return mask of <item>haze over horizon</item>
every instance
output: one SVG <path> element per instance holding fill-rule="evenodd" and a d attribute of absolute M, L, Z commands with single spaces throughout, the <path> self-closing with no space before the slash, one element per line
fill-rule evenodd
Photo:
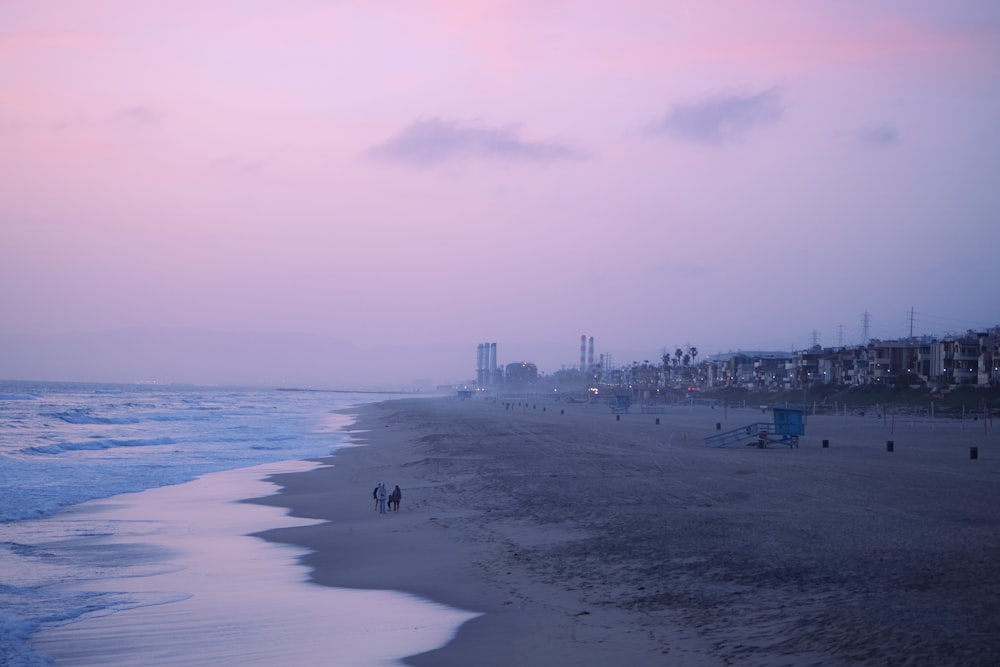
<path fill-rule="evenodd" d="M 529 359 L 548 373 L 573 362 L 581 333 L 620 363 L 657 358 L 660 349 L 692 344 L 704 355 L 739 349 L 780 350 L 861 342 L 864 312 L 874 339 L 940 333 L 1000 325 L 995 289 L 1000 228 L 1000 4 L 975 1 L 776 2 L 424 2 L 420 3 L 302 2 L 135 3 L 119 0 L 60 3 L 11 0 L 0 9 L 0 378 L 54 380 L 61 371 L 139 381 L 158 368 L 182 381 L 253 377 L 295 384 L 339 371 L 347 384 L 368 378 L 450 382 L 473 376 L 476 343 L 497 342 L 503 363 Z M 121 331 L 146 332 L 124 342 Z"/>

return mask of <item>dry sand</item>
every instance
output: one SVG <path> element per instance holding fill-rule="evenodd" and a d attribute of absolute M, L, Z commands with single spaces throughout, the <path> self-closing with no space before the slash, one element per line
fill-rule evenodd
<path fill-rule="evenodd" d="M 759 411 L 672 407 L 662 414 L 633 413 L 616 418 L 607 407 L 533 399 L 509 406 L 502 401 L 435 398 L 384 402 L 360 409 L 353 437 L 368 446 L 340 450 L 323 469 L 275 477 L 283 493 L 254 501 L 291 508 L 294 515 L 327 520 L 320 525 L 272 530 L 261 536 L 313 550 L 304 560 L 317 583 L 333 586 L 399 590 L 483 614 L 463 626 L 453 641 L 439 650 L 405 659 L 413 665 L 1000 665 L 1000 429 L 986 430 L 982 422 L 914 422 L 855 417 L 810 417 L 800 446 L 705 448 L 705 436 L 766 418 Z M 404 489 L 400 513 L 376 514 L 371 490 L 380 481 Z M 978 446 L 978 460 L 970 460 L 969 446 Z"/>

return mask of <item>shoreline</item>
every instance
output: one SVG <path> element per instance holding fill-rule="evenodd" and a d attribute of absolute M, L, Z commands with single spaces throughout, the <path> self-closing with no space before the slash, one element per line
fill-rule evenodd
<path fill-rule="evenodd" d="M 318 587 L 308 582 L 308 569 L 298 561 L 302 548 L 253 538 L 252 533 L 266 526 L 301 527 L 315 522 L 290 517 L 279 508 L 244 503 L 244 497 L 278 490 L 267 478 L 275 474 L 303 474 L 322 465 L 312 461 L 285 461 L 203 475 L 194 481 L 86 502 L 65 512 L 58 521 L 72 525 L 77 536 L 64 539 L 54 549 L 92 552 L 101 564 L 91 577 L 59 585 L 65 589 L 120 597 L 117 610 L 85 614 L 70 623 L 51 625 L 32 634 L 31 643 L 38 656 L 47 656 L 57 665 L 154 665 L 162 667 L 196 664 L 230 665 L 323 664 L 334 654 L 345 664 L 397 664 L 401 654 L 443 644 L 468 614 L 393 591 L 366 591 Z M 409 622 L 416 615 L 422 622 Z"/>
<path fill-rule="evenodd" d="M 943 423 L 930 430 L 856 417 L 810 417 L 800 448 L 705 448 L 701 439 L 715 433 L 723 412 L 706 408 L 671 408 L 661 415 L 627 414 L 616 420 L 605 407 L 544 402 L 508 408 L 496 401 L 416 397 L 361 406 L 349 434 L 361 446 L 342 448 L 318 470 L 271 477 L 282 492 L 250 501 L 289 508 L 292 516 L 324 520 L 319 525 L 264 531 L 257 536 L 310 549 L 302 559 L 314 583 L 348 588 L 397 590 L 477 614 L 444 647 L 405 659 L 408 665 L 675 664 L 995 664 L 1000 658 L 1000 521 L 994 509 L 1000 501 L 1000 432 L 973 432 Z M 403 487 L 402 511 L 381 516 L 374 512 L 370 489 L 379 482 Z M 759 410 L 729 411 L 726 429 L 759 419 Z M 979 460 L 969 461 L 969 443 L 979 446 Z M 886 437 L 895 438 L 895 453 L 886 453 Z"/>

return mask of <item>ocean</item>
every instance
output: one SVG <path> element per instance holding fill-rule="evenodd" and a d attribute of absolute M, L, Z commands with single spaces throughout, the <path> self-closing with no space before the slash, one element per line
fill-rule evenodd
<path fill-rule="evenodd" d="M 297 550 L 244 536 L 266 528 L 310 522 L 273 515 L 276 509 L 234 501 L 277 491 L 260 480 L 268 474 L 317 466 L 304 460 L 327 456 L 346 443 L 346 417 L 336 411 L 393 395 L 301 390 L 25 382 L 0 382 L 0 665 L 49 665 L 67 641 L 83 647 L 86 636 L 100 642 L 102 620 L 112 619 L 118 635 L 128 627 L 135 637 L 121 646 L 121 665 L 154 662 L 148 654 L 127 655 L 126 649 L 163 650 L 156 664 L 195 664 L 211 656 L 213 664 L 269 664 L 273 658 L 263 648 L 255 655 L 233 655 L 233 646 L 256 639 L 268 647 L 287 635 L 286 612 L 250 614 L 248 602 L 217 602 L 243 608 L 241 617 L 208 605 L 217 582 L 220 595 L 252 581 L 273 580 L 272 602 L 291 597 L 288 607 L 328 619 L 366 604 L 389 606 L 379 592 L 348 592 L 306 584 L 306 574 L 296 570 Z M 163 615 L 183 607 L 184 623 L 207 627 L 227 616 L 229 624 L 244 627 L 242 640 L 234 642 L 233 628 L 219 647 L 201 639 L 182 650 L 142 636 L 150 623 L 180 623 Z M 429 603 L 414 615 L 428 620 L 417 631 L 423 641 L 394 650 L 427 650 L 444 642 L 465 618 Z M 234 559 L 230 568 L 196 579 L 228 549 L 255 557 Z M 211 532 L 213 542 L 188 540 L 194 523 Z M 390 664 L 391 657 L 377 656 L 357 660 Z M 71 663 L 89 665 L 76 648 Z M 106 664 L 108 655 L 98 655 L 94 664 Z M 354 627 L 347 636 L 368 632 Z M 406 599 L 405 604 L 425 605 L 422 601 Z"/>

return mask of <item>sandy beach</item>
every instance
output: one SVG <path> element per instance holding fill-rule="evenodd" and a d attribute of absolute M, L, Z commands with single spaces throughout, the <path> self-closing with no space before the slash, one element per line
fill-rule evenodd
<path fill-rule="evenodd" d="M 617 418 L 606 406 L 570 404 L 545 399 L 473 400 L 422 397 L 361 407 L 351 431 L 360 446 L 343 449 L 315 470 L 273 477 L 283 492 L 253 501 L 290 508 L 293 515 L 324 523 L 266 531 L 260 537 L 310 549 L 303 559 L 316 583 L 338 587 L 403 591 L 480 615 L 463 625 L 453 640 L 442 648 L 405 659 L 411 665 L 1000 665 L 1000 432 L 977 421 L 893 421 L 876 417 L 810 416 L 800 447 L 704 447 L 704 437 L 765 418 L 759 409 L 729 410 L 682 406 L 654 414 L 634 410 Z M 371 491 L 379 481 L 404 490 L 400 512 L 375 512 Z"/>

